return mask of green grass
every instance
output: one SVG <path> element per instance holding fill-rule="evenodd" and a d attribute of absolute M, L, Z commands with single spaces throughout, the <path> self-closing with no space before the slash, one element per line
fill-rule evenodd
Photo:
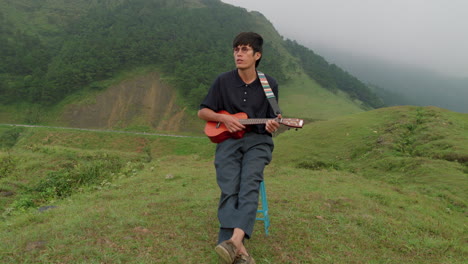
<path fill-rule="evenodd" d="M 285 132 L 277 137 L 273 162 L 267 168 L 265 173 L 271 220 L 270 236 L 264 236 L 262 222 L 258 221 L 252 240 L 245 242 L 258 263 L 465 263 L 467 231 L 466 220 L 466 164 L 463 159 L 467 153 L 467 120 L 465 115 L 433 108 L 399 107 L 378 110 L 306 125 L 302 130 Z M 214 251 L 217 234 L 216 209 L 219 193 L 215 178 L 212 158 L 215 145 L 203 138 L 179 138 L 42 128 L 24 128 L 12 147 L 1 152 L 0 158 L 14 158 L 16 168 L 0 179 L 0 192 L 11 191 L 15 195 L 0 198 L 3 211 L 0 222 L 0 263 L 219 263 Z M 11 209 L 13 205 L 28 202 L 27 198 L 39 194 L 29 190 L 52 172 L 66 169 L 77 175 L 86 168 L 99 168 L 98 164 L 115 164 L 114 175 L 104 173 L 98 182 L 82 185 L 67 196 L 31 200 L 38 204 Z M 0 135 L 10 134 L 11 127 L 0 125 Z M 38 208 L 44 206 L 57 206 L 41 212 Z M 401 142 L 413 142 L 402 149 Z"/>

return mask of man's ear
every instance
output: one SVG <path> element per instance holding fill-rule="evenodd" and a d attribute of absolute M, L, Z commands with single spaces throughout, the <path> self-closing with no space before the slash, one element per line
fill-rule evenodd
<path fill-rule="evenodd" d="M 262 55 L 261 52 L 256 52 L 254 55 L 256 61 L 260 59 Z"/>

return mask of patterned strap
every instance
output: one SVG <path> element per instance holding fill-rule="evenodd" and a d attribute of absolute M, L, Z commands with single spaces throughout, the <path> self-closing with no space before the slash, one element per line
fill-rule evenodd
<path fill-rule="evenodd" d="M 268 81 L 263 72 L 257 71 L 260 81 L 264 90 L 265 94 L 267 98 L 275 98 L 275 96 L 270 86 L 269 85 Z"/>
<path fill-rule="evenodd" d="M 272 90 L 264 73 L 259 71 L 257 71 L 258 76 L 264 90 L 266 96 L 272 108 L 277 115 L 280 114 L 281 114 L 281 110 L 280 110 L 275 96 Z"/>

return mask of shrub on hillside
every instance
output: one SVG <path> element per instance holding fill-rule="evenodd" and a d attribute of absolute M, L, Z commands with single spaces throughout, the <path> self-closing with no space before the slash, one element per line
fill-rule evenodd
<path fill-rule="evenodd" d="M 57 171 L 53 171 L 48 173 L 47 177 L 38 183 L 34 190 L 40 193 L 44 198 L 53 197 L 63 198 L 68 196 L 82 187 L 97 184 L 111 177 L 112 173 L 118 172 L 123 165 L 103 160 L 98 160 L 93 162 L 76 166 L 74 168 Z"/>
<path fill-rule="evenodd" d="M 8 154 L 7 156 L 3 157 L 0 158 L 0 178 L 2 178 L 6 177 L 12 172 L 13 172 L 16 167 L 16 161 L 12 156 Z"/>
<path fill-rule="evenodd" d="M 23 128 L 15 127 L 12 128 L 4 131 L 0 134 L 0 148 L 7 149 L 9 149 L 13 147 L 17 142 L 23 130 Z"/>

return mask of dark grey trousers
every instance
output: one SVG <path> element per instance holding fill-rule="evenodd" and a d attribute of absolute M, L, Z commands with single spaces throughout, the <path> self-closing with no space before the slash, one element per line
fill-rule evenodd
<path fill-rule="evenodd" d="M 221 193 L 218 210 L 218 217 L 220 224 L 220 229 L 218 239 L 218 243 L 231 238 L 234 228 L 241 228 L 245 233 L 247 238 L 251 237 L 255 223 L 258 205 L 260 183 L 263 179 L 263 173 L 265 166 L 272 160 L 272 153 L 274 146 L 272 138 L 268 135 L 264 135 L 251 132 L 245 134 L 243 138 L 239 139 L 229 139 L 217 144 L 215 159 L 215 164 L 218 186 L 220 187 Z"/>

